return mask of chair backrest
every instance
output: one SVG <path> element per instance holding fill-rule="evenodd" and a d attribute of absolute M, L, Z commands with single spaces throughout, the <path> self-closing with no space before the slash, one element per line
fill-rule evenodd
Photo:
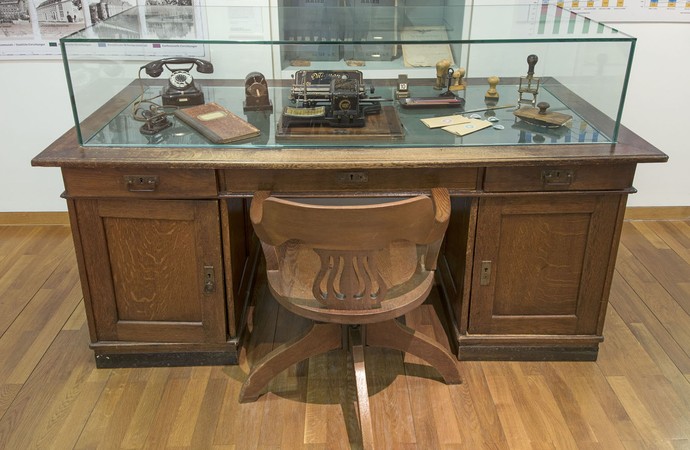
<path fill-rule="evenodd" d="M 250 217 L 257 235 L 261 241 L 269 270 L 279 268 L 286 253 L 281 246 L 297 243 L 313 250 L 320 258 L 320 267 L 312 282 L 312 291 L 314 298 L 328 308 L 339 309 L 368 309 L 378 307 L 389 289 L 377 266 L 381 251 L 395 242 L 405 241 L 422 247 L 422 257 L 417 261 L 425 271 L 433 271 L 450 215 L 450 199 L 447 189 L 438 188 L 432 190 L 430 195 L 422 195 L 383 203 L 351 205 L 321 205 L 274 197 L 265 191 L 256 192 L 252 201 Z M 393 261 L 386 264 L 397 264 Z"/>

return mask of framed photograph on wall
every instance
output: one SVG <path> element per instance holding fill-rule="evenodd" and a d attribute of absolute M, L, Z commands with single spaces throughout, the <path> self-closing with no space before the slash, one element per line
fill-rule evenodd
<path fill-rule="evenodd" d="M 188 38 L 190 33 L 202 39 L 205 37 L 205 18 L 200 14 L 201 8 L 191 8 L 201 4 L 204 0 L 1 0 L 0 5 L 0 59 L 31 59 L 60 58 L 59 39 L 83 29 L 90 29 L 96 39 L 108 30 L 101 30 L 97 25 L 104 20 L 134 8 L 150 8 L 154 10 L 159 6 L 172 11 L 171 6 L 181 7 L 172 14 L 168 14 L 170 20 L 165 20 L 166 14 L 159 13 L 163 8 L 157 11 L 157 16 L 162 18 L 153 26 L 149 26 L 146 20 L 140 20 L 145 14 L 122 14 L 122 19 L 118 24 L 118 36 L 129 33 L 136 36 L 149 35 L 152 39 L 173 37 Z M 83 47 L 83 57 L 115 53 L 119 56 L 138 58 L 180 56 L 180 50 L 186 56 L 203 56 L 203 46 L 193 45 L 167 50 L 161 46 L 152 46 L 146 49 L 132 47 L 114 46 L 108 48 L 108 44 L 101 43 Z"/>

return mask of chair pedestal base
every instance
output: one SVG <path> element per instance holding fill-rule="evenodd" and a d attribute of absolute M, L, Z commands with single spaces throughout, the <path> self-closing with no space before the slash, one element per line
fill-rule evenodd
<path fill-rule="evenodd" d="M 254 401 L 260 396 L 263 388 L 277 375 L 284 370 L 301 361 L 320 354 L 342 347 L 342 339 L 341 324 L 329 324 L 315 323 L 302 335 L 278 347 L 261 359 L 250 372 L 242 387 L 240 394 L 240 402 Z"/>
<path fill-rule="evenodd" d="M 406 326 L 395 320 L 390 320 L 366 326 L 366 346 L 390 348 L 411 354 L 427 362 L 439 372 L 447 384 L 458 384 L 462 382 L 457 366 L 457 360 L 433 339 Z"/>
<path fill-rule="evenodd" d="M 368 393 L 364 360 L 364 349 L 367 345 L 394 349 L 409 353 L 424 360 L 437 369 L 447 384 L 457 384 L 462 382 L 455 359 L 435 341 L 394 320 L 356 327 L 350 326 L 348 335 L 354 368 L 357 391 L 360 426 L 364 449 L 373 448 L 373 429 L 369 407 Z M 239 401 L 244 402 L 256 400 L 270 380 L 284 370 L 305 359 L 342 347 L 342 325 L 333 323 L 314 323 L 303 335 L 276 348 L 259 361 L 251 371 L 242 387 Z"/>
<path fill-rule="evenodd" d="M 362 337 L 362 331 L 360 327 L 350 327 L 349 328 L 349 342 L 352 358 L 356 384 L 359 423 L 362 437 L 363 450 L 373 449 L 373 443 L 374 439 L 372 419 L 369 404 L 369 400 L 364 355 L 364 341 Z"/>

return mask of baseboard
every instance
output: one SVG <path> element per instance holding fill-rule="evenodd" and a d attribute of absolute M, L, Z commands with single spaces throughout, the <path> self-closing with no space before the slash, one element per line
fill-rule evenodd
<path fill-rule="evenodd" d="M 69 225 L 69 217 L 67 212 L 0 212 L 0 225 Z"/>
<path fill-rule="evenodd" d="M 670 207 L 626 207 L 625 220 L 629 221 L 634 220 L 690 220 L 690 206 L 674 206 Z"/>

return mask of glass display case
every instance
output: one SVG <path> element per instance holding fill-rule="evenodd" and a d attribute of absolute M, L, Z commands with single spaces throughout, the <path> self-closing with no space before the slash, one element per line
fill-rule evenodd
<path fill-rule="evenodd" d="M 278 6 L 257 7 L 199 6 L 141 6 L 132 8 L 60 40 L 79 142 L 83 146 L 126 147 L 199 147 L 212 146 L 273 147 L 440 147 L 601 143 L 616 142 L 636 40 L 612 28 L 553 5 L 490 6 L 437 4 L 422 2 L 346 0 L 282 0 Z M 237 129 L 255 130 L 241 135 Z"/>

